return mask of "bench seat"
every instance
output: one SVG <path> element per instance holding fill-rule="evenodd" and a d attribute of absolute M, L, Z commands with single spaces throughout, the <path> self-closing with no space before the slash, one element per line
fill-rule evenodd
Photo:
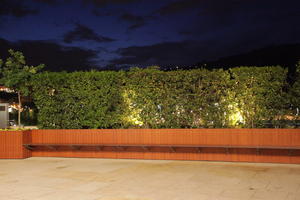
<path fill-rule="evenodd" d="M 151 149 L 149 148 L 157 147 L 161 147 L 168 148 L 174 152 L 176 152 L 176 148 L 194 148 L 198 150 L 198 152 L 200 152 L 202 148 L 214 148 L 235 149 L 256 149 L 258 150 L 263 149 L 267 149 L 296 150 L 300 150 L 300 146 L 265 146 L 255 145 L 251 146 L 241 145 L 199 145 L 177 144 L 61 144 L 55 143 L 51 144 L 39 143 L 29 143 L 27 144 L 23 144 L 24 147 L 30 150 L 34 150 L 37 147 L 47 147 L 51 149 L 57 150 L 60 147 L 70 147 L 73 149 L 78 150 L 82 148 L 83 147 L 95 147 L 99 150 L 101 150 L 105 147 L 112 147 L 116 149 L 117 150 L 126 150 L 126 148 L 133 147 L 138 147 L 148 151 Z"/>

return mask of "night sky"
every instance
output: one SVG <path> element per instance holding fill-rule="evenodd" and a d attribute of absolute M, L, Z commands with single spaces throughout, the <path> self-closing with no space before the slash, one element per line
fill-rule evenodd
<path fill-rule="evenodd" d="M 71 71 L 88 69 L 92 67 L 101 68 L 116 66 L 148 66 L 152 65 L 169 66 L 188 66 L 207 61 L 213 61 L 224 57 L 242 54 L 258 49 L 274 46 L 299 45 L 300 41 L 300 5 L 299 0 L 0 0 L 0 57 L 5 57 L 8 48 L 20 49 L 25 55 L 28 62 L 34 64 L 45 63 L 49 69 L 56 71 L 63 70 Z M 296 56 L 300 52 L 293 52 Z"/>

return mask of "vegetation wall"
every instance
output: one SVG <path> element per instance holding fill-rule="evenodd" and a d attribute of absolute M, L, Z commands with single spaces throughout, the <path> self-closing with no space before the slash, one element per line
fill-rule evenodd
<path fill-rule="evenodd" d="M 38 123 L 41 128 L 51 129 L 110 128 L 222 128 L 243 127 L 247 128 L 268 127 L 288 127 L 290 123 L 286 123 L 286 118 L 291 117 L 295 120 L 298 116 L 300 89 L 300 83 L 299 79 L 293 84 L 287 84 L 287 70 L 278 66 L 271 67 L 240 67 L 227 70 L 211 70 L 203 69 L 168 71 L 161 71 L 155 67 L 144 69 L 135 68 L 125 72 L 99 71 L 66 73 L 67 72 L 55 73 L 45 72 L 35 76 L 32 83 L 33 97 L 38 110 Z"/>

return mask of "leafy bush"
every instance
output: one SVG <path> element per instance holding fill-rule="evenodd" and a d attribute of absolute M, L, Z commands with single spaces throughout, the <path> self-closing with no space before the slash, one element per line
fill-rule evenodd
<path fill-rule="evenodd" d="M 32 82 L 34 101 L 39 111 L 38 116 L 39 128 L 63 128 L 67 129 L 94 128 L 197 128 L 256 127 L 265 127 L 264 121 L 270 123 L 272 127 L 284 127 L 283 120 L 287 115 L 295 116 L 295 112 L 290 110 L 291 106 L 299 108 L 299 80 L 290 89 L 286 81 L 287 70 L 278 66 L 274 67 L 242 67 L 225 70 L 213 70 L 201 69 L 172 71 L 164 72 L 155 67 L 144 69 L 134 68 L 127 72 L 122 71 L 116 72 L 107 71 L 101 72 L 93 71 L 89 72 L 59 73 L 44 73 L 36 75 Z"/>
<path fill-rule="evenodd" d="M 228 72 L 221 70 L 215 70 L 211 71 L 203 69 L 202 70 L 178 71 L 163 72 L 156 69 L 136 69 L 136 70 L 128 72 L 125 83 L 124 92 L 124 100 L 127 104 L 127 109 L 125 109 L 124 117 L 131 126 L 139 126 L 147 128 L 184 128 L 207 127 L 221 127 L 226 126 L 226 121 L 224 117 L 224 113 L 227 103 L 224 98 L 226 99 L 229 80 L 229 76 Z"/>
<path fill-rule="evenodd" d="M 243 119 L 243 127 L 259 127 L 264 125 L 260 123 L 264 120 L 270 120 L 274 125 L 287 114 L 286 111 L 288 108 L 288 100 L 286 91 L 283 90 L 287 85 L 286 80 L 287 70 L 281 67 L 278 66 L 274 67 L 241 67 L 229 69 L 231 74 L 233 83 L 232 85 L 231 92 L 234 96 L 232 100 L 237 107 Z M 277 126 L 281 126 L 278 123 Z"/>
<path fill-rule="evenodd" d="M 39 111 L 38 116 L 38 123 L 41 128 L 64 128 L 68 129 L 75 128 L 108 128 L 119 127 L 120 119 L 119 121 L 120 110 L 116 108 L 120 105 L 121 98 L 120 93 L 120 89 L 123 73 L 121 72 L 93 72 L 55 73 L 44 73 L 36 76 L 33 81 L 34 101 Z"/>

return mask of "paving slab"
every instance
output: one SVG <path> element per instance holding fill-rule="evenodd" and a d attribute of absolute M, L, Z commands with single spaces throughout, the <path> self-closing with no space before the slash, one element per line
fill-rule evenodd
<path fill-rule="evenodd" d="M 14 160 L 4 159 L 0 160 L 0 199 L 11 200 L 121 200 L 271 200 L 298 200 L 300 195 L 300 165 L 276 164 L 248 163 L 215 162 L 195 161 L 176 161 L 154 160 L 108 159 L 66 158 L 38 158 L 37 157 L 21 160 Z"/>

